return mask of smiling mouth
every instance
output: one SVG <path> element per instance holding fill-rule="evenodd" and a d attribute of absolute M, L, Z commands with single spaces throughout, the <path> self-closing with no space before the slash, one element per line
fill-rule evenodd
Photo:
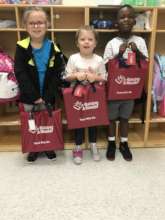
<path fill-rule="evenodd" d="M 133 26 L 129 25 L 123 25 L 123 28 L 125 29 L 129 29 Z"/>
<path fill-rule="evenodd" d="M 126 23 L 124 24 L 122 25 L 124 26 L 130 26 L 130 24 Z"/>

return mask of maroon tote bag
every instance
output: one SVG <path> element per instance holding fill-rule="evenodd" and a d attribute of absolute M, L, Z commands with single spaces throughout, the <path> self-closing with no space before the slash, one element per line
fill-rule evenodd
<path fill-rule="evenodd" d="M 73 129 L 80 128 L 95 126 L 102 125 L 108 125 L 109 123 L 107 111 L 107 107 L 105 91 L 105 85 L 96 84 L 95 83 L 94 88 L 89 85 L 83 86 L 83 94 L 80 98 L 79 94 L 77 97 L 73 93 L 73 88 L 67 88 L 63 89 L 63 93 L 65 109 L 68 126 L 69 129 Z M 77 93 L 80 91 L 76 92 Z"/>
<path fill-rule="evenodd" d="M 108 90 L 107 92 L 108 100 L 121 100 L 136 99 L 141 97 L 142 91 L 143 90 L 148 70 L 148 61 L 144 60 L 140 60 L 140 67 L 138 64 L 127 67 L 121 67 L 119 66 L 119 62 L 117 58 L 110 60 L 108 64 L 108 81 L 107 86 Z"/>
<path fill-rule="evenodd" d="M 47 110 L 38 111 L 34 112 L 28 112 L 22 111 L 20 112 L 21 124 L 21 131 L 22 147 L 22 151 L 23 153 L 30 152 L 39 152 L 53 150 L 62 150 L 64 149 L 64 145 L 62 131 L 61 115 L 61 111 L 60 109 L 58 110 L 52 111 L 50 116 Z M 29 128 L 29 118 L 30 120 L 32 116 L 35 123 L 35 128 L 36 129 L 32 130 Z"/>

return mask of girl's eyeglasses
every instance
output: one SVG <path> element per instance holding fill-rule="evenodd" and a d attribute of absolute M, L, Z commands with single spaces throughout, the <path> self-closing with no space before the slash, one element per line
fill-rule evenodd
<path fill-rule="evenodd" d="M 31 27 L 44 27 L 46 24 L 46 22 L 42 22 L 38 21 L 40 22 L 30 22 L 27 24 Z"/>

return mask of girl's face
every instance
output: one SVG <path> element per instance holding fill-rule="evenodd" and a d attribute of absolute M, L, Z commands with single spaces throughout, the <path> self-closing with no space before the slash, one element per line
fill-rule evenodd
<path fill-rule="evenodd" d="M 30 13 L 27 20 L 26 25 L 26 29 L 30 36 L 32 40 L 42 40 L 45 36 L 48 26 L 48 23 L 47 18 L 45 13 L 41 11 L 34 11 Z"/>
<path fill-rule="evenodd" d="M 80 51 L 80 54 L 84 56 L 90 56 L 92 55 L 94 50 L 96 46 L 96 41 L 95 36 L 93 32 L 89 30 L 81 30 L 79 35 L 77 45 Z"/>

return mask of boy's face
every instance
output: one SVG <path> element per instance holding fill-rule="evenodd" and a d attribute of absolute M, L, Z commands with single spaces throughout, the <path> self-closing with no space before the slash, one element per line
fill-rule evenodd
<path fill-rule="evenodd" d="M 117 21 L 118 23 L 118 27 L 119 31 L 123 33 L 126 32 L 124 33 L 130 32 L 135 24 L 135 15 L 133 10 L 129 8 L 125 7 L 121 9 L 118 13 Z"/>
<path fill-rule="evenodd" d="M 43 39 L 45 36 L 47 30 L 48 24 L 46 16 L 44 12 L 40 11 L 35 11 L 31 13 L 28 18 L 26 23 L 26 27 L 27 31 L 32 39 Z"/>

